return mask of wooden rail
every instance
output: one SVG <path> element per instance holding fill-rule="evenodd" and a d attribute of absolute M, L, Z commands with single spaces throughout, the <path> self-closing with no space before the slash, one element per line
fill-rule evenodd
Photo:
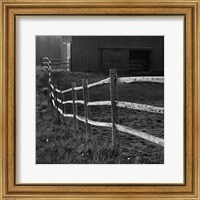
<path fill-rule="evenodd" d="M 156 136 L 151 135 L 144 132 L 133 129 L 129 127 L 117 124 L 116 125 L 116 129 L 119 131 L 133 135 L 144 139 L 152 142 L 157 144 L 161 146 L 164 146 L 164 139 L 156 137 Z M 87 122 L 88 123 L 91 125 L 102 127 L 105 127 L 112 128 L 112 123 L 106 122 L 102 122 L 94 121 L 90 119 L 88 119 Z M 86 118 L 82 116 L 76 115 L 76 118 L 81 121 L 85 123 L 86 123 Z M 73 118 L 73 114 L 69 114 L 61 113 L 61 110 L 60 108 L 59 110 L 60 114 L 62 114 L 64 117 L 68 117 Z M 54 102 L 53 103 L 54 105 Z"/>
<path fill-rule="evenodd" d="M 110 77 L 95 83 L 88 84 L 88 80 L 82 80 L 82 86 L 77 87 L 75 82 L 72 83 L 72 88 L 65 90 L 59 89 L 51 83 L 51 63 L 46 57 L 45 59 L 44 65 L 49 72 L 49 80 L 50 96 L 52 104 L 57 110 L 59 114 L 65 117 L 73 118 L 73 122 L 74 132 L 76 135 L 78 128 L 78 121 L 83 121 L 86 125 L 86 139 L 90 140 L 92 136 L 92 126 L 107 127 L 112 129 L 112 140 L 113 148 L 117 151 L 119 151 L 120 139 L 119 133 L 122 132 L 139 137 L 146 140 L 154 143 L 164 147 L 164 139 L 139 131 L 129 127 L 118 124 L 118 108 L 124 108 L 149 112 L 153 113 L 164 114 L 164 108 L 150 105 L 135 103 L 130 102 L 118 101 L 118 94 L 117 85 L 120 83 L 145 82 L 149 82 L 164 83 L 164 77 L 117 77 L 117 72 L 114 68 L 110 70 Z M 112 122 L 103 122 L 95 121 L 91 120 L 91 113 L 90 106 L 111 106 L 111 116 Z M 110 101 L 98 101 L 90 102 L 89 89 L 100 86 L 104 85 L 106 84 L 110 84 Z M 78 115 L 77 104 L 81 104 L 84 105 L 85 117 Z M 65 113 L 65 104 L 73 104 L 73 114 Z M 72 92 L 72 100 L 64 100 L 64 93 L 68 92 Z M 83 90 L 83 100 L 77 100 L 77 96 L 76 91 Z"/>
<path fill-rule="evenodd" d="M 164 78 L 162 77 L 120 77 L 122 78 L 118 78 L 117 82 L 120 83 L 125 83 L 142 82 L 149 82 L 164 83 Z M 91 89 L 91 88 L 100 86 L 105 85 L 110 83 L 110 78 L 107 78 L 105 79 L 95 83 L 88 84 L 88 88 Z M 58 89 L 55 90 L 58 92 L 63 93 L 67 93 L 72 91 L 72 88 L 67 89 L 62 91 Z M 79 91 L 79 90 L 83 90 L 83 86 L 78 86 L 80 87 L 74 87 L 74 90 Z M 50 86 L 53 87 L 53 85 Z"/>
<path fill-rule="evenodd" d="M 118 78 L 118 83 L 125 83 L 140 82 L 153 82 L 160 83 L 164 83 L 164 77 L 120 77 L 122 78 Z"/>
<path fill-rule="evenodd" d="M 160 107 L 153 106 L 151 105 L 144 104 L 134 103 L 128 102 L 118 101 L 116 104 L 118 107 L 131 109 L 136 110 L 138 110 L 148 112 L 155 113 L 164 114 L 164 108 Z"/>
<path fill-rule="evenodd" d="M 117 101 L 116 104 L 117 107 L 126 108 L 136 110 L 144 111 L 153 113 L 157 113 L 164 114 L 164 108 L 162 107 L 158 107 L 150 105 L 144 104 L 135 103 L 129 102 Z M 105 107 L 105 105 L 110 106 L 111 104 L 111 102 L 109 101 L 95 101 L 93 102 L 88 102 L 87 106 L 100 106 L 104 105 Z"/>
<path fill-rule="evenodd" d="M 135 103 L 129 102 L 120 101 L 116 101 L 116 105 L 117 107 L 126 108 L 134 110 L 138 110 L 148 112 L 155 113 L 164 114 L 164 108 L 162 107 L 158 107 L 150 105 L 144 104 Z M 88 102 L 87 105 L 88 106 L 111 106 L 111 101 L 96 101 L 92 102 Z M 64 101 L 60 100 L 62 99 L 57 98 L 57 101 L 62 104 L 73 104 L 73 102 L 72 100 Z M 75 100 L 75 104 L 83 104 L 84 106 L 84 101 L 82 100 Z M 54 97 L 54 95 L 52 92 L 52 96 Z"/>

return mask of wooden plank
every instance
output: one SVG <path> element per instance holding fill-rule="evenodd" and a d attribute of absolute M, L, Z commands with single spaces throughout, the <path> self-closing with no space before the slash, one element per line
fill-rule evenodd
<path fill-rule="evenodd" d="M 117 70 L 115 69 L 110 69 L 110 92 L 111 110 L 112 128 L 112 143 L 113 147 L 116 152 L 119 152 L 120 138 L 119 133 L 116 128 L 115 124 L 118 123 L 118 106 L 117 108 L 116 104 L 118 97 L 117 80 Z"/>
<path fill-rule="evenodd" d="M 76 87 L 76 83 L 74 82 L 72 82 L 72 95 L 73 109 L 73 124 L 74 134 L 78 133 L 77 132 L 77 126 L 76 111 L 76 106 L 75 102 L 76 98 L 76 94 L 74 88 Z"/>
<path fill-rule="evenodd" d="M 73 88 L 69 88 L 69 89 L 64 90 L 60 93 L 67 93 L 73 90 L 71 89 Z"/>
<path fill-rule="evenodd" d="M 60 90 L 56 88 L 56 90 L 55 88 L 56 92 L 61 93 L 61 90 Z"/>
<path fill-rule="evenodd" d="M 51 70 L 49 70 L 49 85 L 51 83 Z M 49 86 L 49 87 L 50 87 L 51 86 Z"/>
<path fill-rule="evenodd" d="M 59 114 L 61 114 L 62 115 L 63 115 L 62 110 L 62 109 L 58 107 L 57 109 Z M 59 119 L 60 119 L 60 115 L 59 115 Z"/>
<path fill-rule="evenodd" d="M 164 77 L 121 77 L 120 79 L 119 77 L 117 82 L 120 83 L 125 83 L 140 82 L 153 82 L 160 83 L 164 83 Z"/>
<path fill-rule="evenodd" d="M 76 100 L 75 103 L 78 104 L 84 104 L 84 101 L 82 100 Z"/>
<path fill-rule="evenodd" d="M 60 98 L 56 98 L 56 99 L 58 103 L 62 103 L 62 100 Z M 58 97 L 58 92 L 57 95 Z"/>
<path fill-rule="evenodd" d="M 41 59 L 43 60 L 41 61 L 46 60 L 51 63 L 50 59 L 48 57 L 44 57 Z"/>
<path fill-rule="evenodd" d="M 89 124 L 88 123 L 88 109 L 87 104 L 88 100 L 87 85 L 88 81 L 84 79 L 82 80 L 83 88 L 83 94 L 84 106 L 85 116 L 86 122 L 85 120 L 86 126 L 86 140 L 88 141 L 91 137 L 91 129 Z"/>
<path fill-rule="evenodd" d="M 141 82 L 149 82 L 164 83 L 164 77 L 120 77 L 122 78 L 118 78 L 118 83 L 124 83 Z M 110 78 L 106 78 L 106 79 L 99 81 L 95 83 L 88 84 L 88 88 L 91 88 L 104 85 L 110 83 Z M 65 93 L 72 91 L 72 88 L 67 89 L 62 91 L 58 90 L 58 92 Z M 78 86 L 80 87 L 75 87 L 74 90 L 79 91 L 77 90 L 82 90 L 83 88 L 83 86 Z"/>
<path fill-rule="evenodd" d="M 156 137 L 146 133 L 133 129 L 129 127 L 117 124 L 116 125 L 116 129 L 119 131 L 142 138 L 149 141 L 159 145 L 162 146 L 164 146 L 164 139 Z M 112 123 L 106 122 L 101 122 L 95 121 L 88 119 L 88 123 L 95 126 L 104 127 L 112 128 Z M 78 115 L 77 114 L 76 118 L 81 121 L 85 123 L 86 122 L 86 118 Z"/>
<path fill-rule="evenodd" d="M 104 85 L 110 83 L 110 78 L 105 78 L 107 79 L 101 80 L 101 81 L 89 84 L 88 83 L 88 88 L 96 87 L 99 86 Z M 78 86 L 80 87 L 75 87 L 74 90 L 79 91 L 77 90 L 82 90 L 83 88 L 83 86 Z M 62 92 L 68 92 L 72 90 L 68 89 Z"/>
<path fill-rule="evenodd" d="M 156 137 L 152 135 L 136 130 L 132 129 L 132 128 L 117 124 L 116 125 L 117 130 L 139 137 L 149 141 L 157 144 L 161 146 L 164 146 L 164 139 Z"/>
<path fill-rule="evenodd" d="M 110 83 L 110 78 L 107 78 L 105 79 L 95 83 L 88 84 L 88 88 L 91 88 L 104 85 Z"/>
<path fill-rule="evenodd" d="M 88 119 L 88 123 L 95 126 L 104 127 L 112 128 L 112 123 L 106 122 L 102 122 L 94 121 L 90 119 Z M 76 118 L 81 121 L 85 123 L 86 122 L 86 118 L 78 115 L 77 114 Z"/>
<path fill-rule="evenodd" d="M 77 91 L 79 90 L 83 90 L 83 86 L 81 86 L 73 88 Z"/>
<path fill-rule="evenodd" d="M 117 101 L 116 106 L 119 107 L 131 109 L 135 110 L 139 110 L 153 113 L 164 114 L 164 108 L 162 107 L 158 107 L 145 104 L 141 104 L 129 102 Z M 111 104 L 111 102 L 109 101 L 96 101 L 92 102 L 88 102 L 87 106 L 102 106 L 102 105 L 106 106 L 110 106 Z"/>
<path fill-rule="evenodd" d="M 54 94 L 55 93 L 51 92 L 51 95 L 53 99 L 55 98 Z M 53 91 L 53 90 L 52 89 L 52 91 Z"/>
<path fill-rule="evenodd" d="M 118 101 L 116 105 L 116 106 L 126 108 L 135 110 L 139 110 L 148 112 L 155 113 L 164 114 L 164 108 L 160 107 L 157 107 L 145 104 L 141 104 L 129 102 Z"/>
<path fill-rule="evenodd" d="M 48 67 L 50 67 L 50 63 L 48 62 L 42 62 L 43 66 L 49 68 L 47 69 L 51 69 Z"/>
<path fill-rule="evenodd" d="M 76 118 L 80 121 L 84 122 L 85 123 L 86 122 L 86 118 L 82 116 L 77 115 Z"/>
<path fill-rule="evenodd" d="M 67 101 L 63 101 L 63 104 L 73 104 L 73 100 L 69 100 Z M 64 93 L 63 92 L 63 94 L 64 94 Z"/>
<path fill-rule="evenodd" d="M 51 88 L 54 89 L 54 86 L 50 83 Z"/>
<path fill-rule="evenodd" d="M 54 99 L 52 99 L 52 103 L 55 108 L 56 108 Z"/>
<path fill-rule="evenodd" d="M 101 122 L 95 121 L 88 119 L 88 123 L 95 126 L 103 127 L 107 127 L 112 128 L 112 123 L 106 122 Z"/>
<path fill-rule="evenodd" d="M 63 114 L 64 117 L 68 117 L 73 118 L 73 114 L 68 114 L 67 113 Z"/>
<path fill-rule="evenodd" d="M 84 106 L 84 101 L 82 100 L 75 100 L 75 103 L 78 104 L 83 104 Z M 74 102 L 71 100 L 67 100 L 69 101 L 63 101 L 63 104 L 72 104 Z"/>
<path fill-rule="evenodd" d="M 57 99 L 55 89 L 55 87 L 53 87 L 54 100 L 55 108 L 57 108 L 57 103 L 56 105 Z"/>
<path fill-rule="evenodd" d="M 42 66 L 43 70 L 47 70 L 48 71 L 49 70 L 48 66 L 43 66 L 43 68 Z"/>
<path fill-rule="evenodd" d="M 95 101 L 93 102 L 88 102 L 87 106 L 97 106 L 106 105 L 110 106 L 111 104 L 111 102 L 109 101 Z"/>

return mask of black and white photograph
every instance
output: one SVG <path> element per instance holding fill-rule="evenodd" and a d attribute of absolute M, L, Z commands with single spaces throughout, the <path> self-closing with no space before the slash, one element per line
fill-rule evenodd
<path fill-rule="evenodd" d="M 87 36 L 83 35 L 75 36 L 58 35 L 54 36 L 42 35 L 35 36 L 36 50 L 36 164 L 164 164 L 164 47 L 164 36 L 115 36 L 111 35 L 93 36 Z"/>

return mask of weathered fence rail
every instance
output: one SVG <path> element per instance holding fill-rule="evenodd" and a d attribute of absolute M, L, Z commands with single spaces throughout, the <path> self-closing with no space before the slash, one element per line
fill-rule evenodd
<path fill-rule="evenodd" d="M 146 76 L 148 77 L 122 77 L 118 78 L 118 83 L 125 83 L 140 82 L 153 82 L 160 83 L 164 83 L 164 77 L 150 77 Z"/>
<path fill-rule="evenodd" d="M 51 77 L 51 62 L 46 56 L 43 60 L 43 67 L 48 70 L 49 74 L 50 96 L 52 104 L 57 110 L 59 114 L 65 117 L 73 118 L 73 124 L 74 132 L 77 133 L 78 127 L 78 121 L 83 121 L 86 125 L 86 138 L 87 140 L 91 139 L 92 131 L 92 126 L 107 127 L 112 129 L 112 143 L 115 150 L 119 150 L 120 141 L 120 137 L 119 132 L 122 132 L 139 137 L 164 147 L 164 139 L 160 138 L 144 132 L 139 131 L 129 127 L 118 124 L 118 108 L 124 108 L 149 112 L 153 113 L 164 114 L 164 108 L 143 104 L 128 102 L 118 101 L 118 91 L 117 87 L 119 83 L 147 82 L 164 83 L 164 77 L 117 77 L 117 72 L 114 68 L 110 70 L 110 77 L 95 83 L 88 84 L 88 80 L 82 80 L 82 86 L 77 87 L 75 82 L 72 83 L 72 87 L 68 89 L 64 90 L 59 89 L 54 85 L 52 84 Z M 91 120 L 91 113 L 90 106 L 111 106 L 111 116 L 112 122 L 103 122 L 95 121 Z M 101 86 L 106 84 L 110 84 L 110 101 L 98 101 L 90 102 L 89 89 Z M 78 115 L 77 104 L 81 104 L 84 105 L 85 115 L 84 117 Z M 72 104 L 73 110 L 73 114 L 65 113 L 65 104 Z M 78 90 L 83 90 L 83 100 L 77 100 L 77 94 L 76 94 Z M 72 92 L 72 100 L 64 100 L 64 93 L 69 93 L 67 92 Z"/>

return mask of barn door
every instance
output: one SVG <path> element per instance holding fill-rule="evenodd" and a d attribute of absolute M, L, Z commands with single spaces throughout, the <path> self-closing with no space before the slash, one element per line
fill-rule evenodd
<path fill-rule="evenodd" d="M 151 50 L 130 50 L 129 55 L 129 64 L 130 62 L 129 68 L 130 72 L 141 72 L 148 71 L 150 70 L 151 62 Z"/>
<path fill-rule="evenodd" d="M 110 68 L 114 68 L 118 70 L 119 71 L 129 71 L 129 50 L 127 49 L 114 48 L 110 49 L 103 49 L 103 69 L 104 71 L 108 71 Z"/>

